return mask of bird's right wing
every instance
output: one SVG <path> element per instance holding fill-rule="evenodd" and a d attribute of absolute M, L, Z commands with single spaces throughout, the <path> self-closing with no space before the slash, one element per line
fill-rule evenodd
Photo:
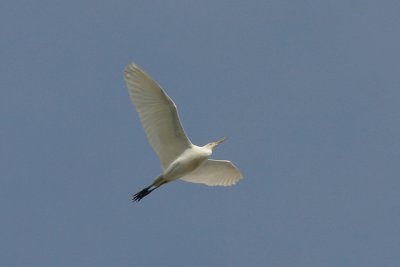
<path fill-rule="evenodd" d="M 234 184 L 238 182 L 242 177 L 242 176 L 239 170 L 232 162 L 225 160 L 216 160 L 208 159 L 192 172 L 188 174 L 181 178 L 183 180 L 187 182 L 197 183 L 201 183 L 210 186 L 229 186 Z"/>
<path fill-rule="evenodd" d="M 192 145 L 181 124 L 175 103 L 172 100 L 155 81 L 136 64 L 129 64 L 126 68 L 124 73 L 130 97 L 139 114 L 143 127 L 150 143 L 158 155 L 162 165 L 165 168 L 185 150 Z"/>

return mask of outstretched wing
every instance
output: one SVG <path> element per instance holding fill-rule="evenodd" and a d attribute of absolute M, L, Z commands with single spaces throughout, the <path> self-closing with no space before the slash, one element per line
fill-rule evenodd
<path fill-rule="evenodd" d="M 188 174 L 181 178 L 183 180 L 188 182 L 205 184 L 209 186 L 229 186 L 234 184 L 238 182 L 242 177 L 242 176 L 239 170 L 232 162 L 225 160 L 215 160 L 209 159 L 192 172 Z"/>
<path fill-rule="evenodd" d="M 165 168 L 174 160 L 186 149 L 191 147 L 192 143 L 186 135 L 179 118 L 175 103 L 155 81 L 136 64 L 129 64 L 126 68 L 124 73 L 130 97 L 139 115 L 143 127 L 150 143 L 160 159 L 162 166 Z"/>

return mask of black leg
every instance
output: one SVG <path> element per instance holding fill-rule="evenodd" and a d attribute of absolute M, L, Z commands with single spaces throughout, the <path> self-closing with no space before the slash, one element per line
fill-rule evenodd
<path fill-rule="evenodd" d="M 153 184 L 145 188 L 139 192 L 134 195 L 133 194 L 132 201 L 136 202 L 134 201 L 138 202 L 143 198 L 162 185 L 168 182 L 165 181 L 163 182 L 157 186 L 154 186 Z"/>
<path fill-rule="evenodd" d="M 155 188 L 151 189 L 149 189 L 153 186 L 148 186 L 150 187 L 147 187 L 142 190 L 134 195 L 133 194 L 132 200 L 135 201 L 139 202 L 140 200 L 152 192 Z"/>

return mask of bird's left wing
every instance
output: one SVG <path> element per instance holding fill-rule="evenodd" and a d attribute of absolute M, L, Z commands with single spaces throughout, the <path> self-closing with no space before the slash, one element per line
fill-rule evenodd
<path fill-rule="evenodd" d="M 192 172 L 188 174 L 181 178 L 183 180 L 188 182 L 205 184 L 209 186 L 229 186 L 234 184 L 238 182 L 242 177 L 242 176 L 239 170 L 232 162 L 225 160 L 216 160 L 208 159 Z"/>
<path fill-rule="evenodd" d="M 136 64 L 129 64 L 125 70 L 125 78 L 131 99 L 138 112 L 144 129 L 150 143 L 158 155 L 163 166 L 165 168 L 182 153 L 185 149 L 189 148 L 192 144 L 186 135 L 179 118 L 175 103 L 155 81 Z"/>

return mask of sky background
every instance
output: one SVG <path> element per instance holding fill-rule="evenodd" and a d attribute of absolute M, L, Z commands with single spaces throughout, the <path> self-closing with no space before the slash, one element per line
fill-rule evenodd
<path fill-rule="evenodd" d="M 0 161 L 0 266 L 193 266 L 400 266 L 400 1 L 296 1 L 169 1 L 5 0 L 0 3 Z M 159 82 L 177 104 L 186 131 L 195 144 L 202 145 L 225 136 L 229 139 L 215 151 L 213 158 L 232 160 L 242 171 L 244 179 L 234 187 L 210 187 L 177 181 L 159 189 L 139 203 L 131 203 L 130 196 L 148 185 L 161 171 L 158 158 L 149 145 L 135 110 L 131 104 L 123 78 L 123 70 L 130 61 L 139 64 Z"/>

